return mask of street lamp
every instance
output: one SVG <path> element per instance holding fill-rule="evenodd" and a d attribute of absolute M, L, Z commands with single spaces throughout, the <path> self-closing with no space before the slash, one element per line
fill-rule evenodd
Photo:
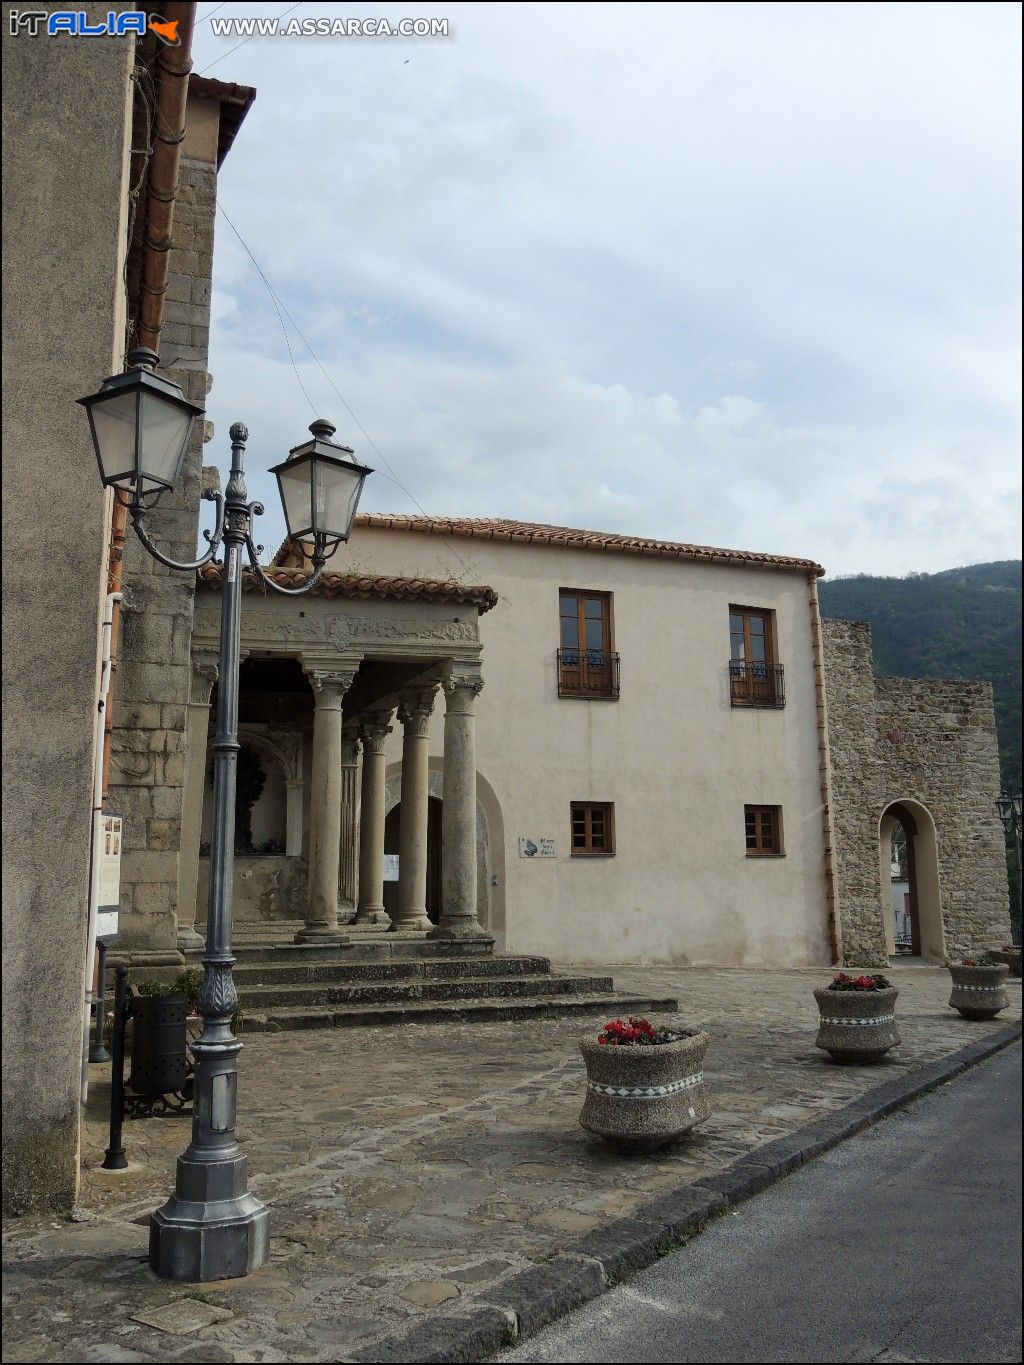
<path fill-rule="evenodd" d="M 1011 795 L 1004 791 L 997 800 L 996 806 L 1003 825 L 1005 834 L 1013 837 L 1015 847 L 1017 874 L 1017 899 L 1016 916 L 1012 926 L 1015 931 L 1013 935 L 1014 942 L 1019 945 L 1021 940 L 1021 903 L 1022 895 L 1021 840 L 1022 794 Z"/>
<path fill-rule="evenodd" d="M 239 422 L 230 427 L 232 463 L 224 495 L 207 491 L 202 496 L 217 503 L 215 529 L 203 533 L 210 547 L 193 563 L 178 563 L 162 553 L 144 525 L 149 511 L 178 478 L 192 421 L 203 411 L 186 400 L 179 386 L 153 373 L 159 360 L 153 352 L 139 349 L 128 354 L 128 371 L 105 380 L 97 394 L 78 400 L 87 410 L 102 479 L 124 501 L 136 533 L 150 555 L 169 568 L 193 572 L 210 562 L 223 543 L 224 560 L 216 736 L 214 740 L 214 808 L 204 981 L 197 1006 L 204 1021 L 200 1038 L 191 1046 L 195 1061 L 192 1140 L 178 1162 L 174 1194 L 151 1216 L 149 1261 L 161 1277 L 196 1282 L 243 1276 L 265 1262 L 268 1248 L 268 1211 L 247 1189 L 247 1159 L 235 1138 L 237 1056 L 242 1046 L 232 1033 L 231 1020 L 237 1005 L 231 948 L 242 571 L 243 546 L 253 571 L 266 588 L 293 597 L 309 591 L 322 576 L 326 562 L 349 536 L 362 484 L 370 470 L 352 459 L 352 451 L 331 441 L 335 428 L 321 419 L 311 425 L 313 439 L 295 448 L 276 469 L 290 531 L 312 542 L 313 573 L 301 589 L 282 588 L 262 570 L 251 534 L 253 517 L 264 513 L 262 504 L 248 501 L 242 466 L 249 431 Z"/>

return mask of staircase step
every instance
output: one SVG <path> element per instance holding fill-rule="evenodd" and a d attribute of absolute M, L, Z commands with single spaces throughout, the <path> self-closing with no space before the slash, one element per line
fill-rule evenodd
<path fill-rule="evenodd" d="M 327 944 L 298 944 L 291 942 L 233 943 L 232 950 L 239 964 L 258 962 L 278 963 L 375 962 L 440 959 L 483 958 L 491 956 L 494 944 L 489 940 L 452 941 L 448 940 L 428 940 L 420 934 L 383 934 L 354 937 L 349 945 Z M 191 964 L 201 961 L 204 949 L 188 949 L 184 955 Z"/>
<path fill-rule="evenodd" d="M 676 1013 L 679 1007 L 678 999 L 634 996 L 623 994 L 567 995 L 553 993 L 531 998 L 470 999 L 455 1001 L 413 1002 L 313 1009 L 293 1008 L 273 1009 L 261 1014 L 243 1014 L 241 1032 L 275 1032 L 306 1029 L 416 1023 L 477 1022 L 498 1022 L 578 1016 L 602 1016 L 606 1019 L 628 1014 L 649 1013 Z"/>
<path fill-rule="evenodd" d="M 275 1008 L 396 1003 L 411 1001 L 438 1001 L 468 999 L 526 997 L 545 995 L 597 994 L 614 990 L 611 977 L 556 977 L 544 975 L 457 979 L 437 981 L 361 982 L 350 984 L 317 983 L 312 985 L 239 987 L 239 999 L 243 1009 L 262 1011 Z"/>
<path fill-rule="evenodd" d="M 336 961 L 332 959 L 293 963 L 240 961 L 233 972 L 238 988 L 278 985 L 365 983 L 422 980 L 452 980 L 469 977 L 476 978 L 548 975 L 551 961 L 543 957 L 502 956 L 485 958 L 415 959 L 392 961 Z"/>

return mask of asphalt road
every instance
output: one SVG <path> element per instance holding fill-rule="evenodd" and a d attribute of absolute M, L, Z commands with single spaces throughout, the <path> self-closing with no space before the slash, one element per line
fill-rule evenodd
<path fill-rule="evenodd" d="M 690 1244 L 504 1355 L 501 1360 L 543 1362 L 1007 1362 L 1021 1359 L 1021 1048 L 1017 1044 L 913 1105 L 848 1141 L 712 1225 Z"/>

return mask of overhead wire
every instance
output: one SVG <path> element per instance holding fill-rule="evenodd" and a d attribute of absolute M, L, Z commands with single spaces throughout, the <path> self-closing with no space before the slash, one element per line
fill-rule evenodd
<path fill-rule="evenodd" d="M 357 415 L 302 331 L 285 303 L 280 298 L 255 256 L 223 206 L 218 204 L 218 209 L 253 264 L 268 291 L 273 302 L 287 343 L 289 356 L 300 389 L 316 416 L 317 410 L 312 403 L 299 375 L 282 315 L 286 317 L 326 380 L 373 451 L 391 473 L 383 475 L 397 486 L 424 517 L 431 519 L 430 515 L 398 475 L 391 463 L 380 449 Z M 464 571 L 469 571 L 470 563 L 443 534 L 441 540 L 461 564 Z M 458 577 L 449 567 L 447 571 L 454 580 Z"/>
<path fill-rule="evenodd" d="M 204 74 L 228 56 L 237 51 L 257 36 L 266 36 L 260 33 L 251 33 L 239 43 L 216 58 L 198 73 L 200 75 Z M 274 17 L 275 24 L 302 5 L 303 0 L 299 0 L 280 14 Z"/>

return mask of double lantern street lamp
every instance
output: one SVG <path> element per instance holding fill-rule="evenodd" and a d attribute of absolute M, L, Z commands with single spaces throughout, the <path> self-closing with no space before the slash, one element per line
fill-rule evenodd
<path fill-rule="evenodd" d="M 224 556 L 216 736 L 214 740 L 214 810 L 204 980 L 197 1005 L 203 1020 L 201 1036 L 191 1047 L 195 1061 L 192 1140 L 178 1162 L 174 1194 L 151 1217 L 149 1261 L 160 1277 L 195 1282 L 243 1276 L 265 1262 L 268 1248 L 268 1210 L 248 1190 L 247 1159 L 235 1138 L 237 1059 L 241 1046 L 230 1026 L 237 1003 L 231 953 L 242 571 L 243 548 L 255 577 L 268 589 L 292 597 L 308 592 L 322 576 L 327 561 L 349 537 L 364 479 L 371 470 L 355 461 L 351 450 L 332 441 L 335 427 L 321 419 L 310 425 L 311 439 L 291 450 L 288 459 L 274 467 L 290 537 L 312 543 L 313 574 L 301 589 L 283 589 L 262 570 L 251 532 L 253 517 L 264 513 L 261 503 L 248 501 L 242 468 L 248 429 L 239 422 L 230 427 L 232 463 L 224 495 L 207 490 L 202 496 L 217 503 L 215 529 L 203 532 L 209 549 L 193 563 L 179 563 L 167 557 L 151 539 L 145 519 L 163 493 L 178 482 L 192 423 L 203 411 L 187 400 L 178 385 L 155 373 L 158 355 L 140 348 L 129 353 L 127 371 L 105 380 L 96 394 L 77 400 L 86 408 L 103 484 L 114 488 L 147 552 L 168 568 L 192 573 L 211 561 L 223 544 Z"/>
<path fill-rule="evenodd" d="M 1013 838 L 1015 847 L 1017 875 L 1017 901 L 1015 918 L 1013 922 L 1014 941 L 1019 947 L 1021 939 L 1022 870 L 1021 857 L 1022 793 L 1011 795 L 1004 790 L 997 800 L 996 805 L 1006 835 Z"/>

